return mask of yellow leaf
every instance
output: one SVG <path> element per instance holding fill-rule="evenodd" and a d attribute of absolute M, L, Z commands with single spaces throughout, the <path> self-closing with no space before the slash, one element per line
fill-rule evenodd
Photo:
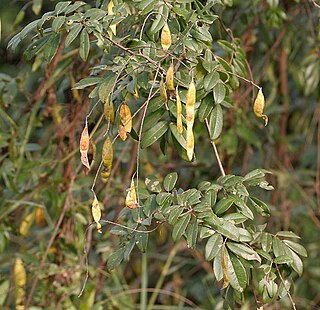
<path fill-rule="evenodd" d="M 164 50 L 168 50 L 171 45 L 172 41 L 171 37 L 171 33 L 167 23 L 166 22 L 162 30 L 161 35 L 161 43 L 162 47 Z"/>
<path fill-rule="evenodd" d="M 256 116 L 260 118 L 264 119 L 265 123 L 265 127 L 267 125 L 268 121 L 268 116 L 264 114 L 263 113 L 265 105 L 265 100 L 264 95 L 262 91 L 262 88 L 260 88 L 257 95 L 256 100 L 255 98 L 253 109 Z"/>
<path fill-rule="evenodd" d="M 126 132 L 131 132 L 132 128 L 132 117 L 130 109 L 128 105 L 124 102 L 123 102 L 120 107 L 119 114 L 120 112 L 120 118 Z"/>

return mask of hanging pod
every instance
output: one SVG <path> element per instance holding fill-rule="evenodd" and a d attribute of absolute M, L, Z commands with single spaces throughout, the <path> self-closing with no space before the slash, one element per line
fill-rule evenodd
<path fill-rule="evenodd" d="M 133 178 L 131 181 L 131 184 L 125 200 L 125 204 L 128 208 L 133 209 L 137 207 L 138 206 L 136 192 Z"/>
<path fill-rule="evenodd" d="M 167 102 L 168 99 L 167 94 L 166 87 L 163 81 L 163 79 L 161 79 L 160 84 L 160 93 L 161 97 L 165 103 L 166 102 Z"/>
<path fill-rule="evenodd" d="M 171 45 L 172 42 L 170 29 L 169 28 L 167 22 L 166 22 L 161 32 L 161 45 L 164 51 L 168 50 Z"/>
<path fill-rule="evenodd" d="M 88 158 L 88 153 L 90 141 L 88 130 L 88 127 L 87 120 L 86 120 L 84 129 L 83 130 L 81 134 L 80 142 L 80 146 L 81 160 L 82 164 L 89 169 L 90 169 L 90 166 Z"/>
<path fill-rule="evenodd" d="M 120 124 L 119 126 L 118 133 L 121 139 L 124 141 L 127 139 L 127 134 L 123 125 Z"/>
<path fill-rule="evenodd" d="M 264 95 L 262 91 L 262 88 L 260 88 L 258 92 L 257 96 L 254 102 L 253 109 L 256 116 L 263 119 L 265 122 L 265 127 L 268 123 L 268 116 L 264 114 L 263 113 L 265 105 L 265 100 Z"/>
<path fill-rule="evenodd" d="M 166 82 L 167 90 L 172 91 L 175 89 L 174 84 L 174 68 L 172 62 L 168 69 L 166 73 Z"/>
<path fill-rule="evenodd" d="M 102 227 L 100 223 L 101 215 L 101 210 L 99 204 L 99 202 L 95 194 L 94 193 L 94 198 L 92 204 L 92 210 L 91 208 L 93 218 L 96 223 L 97 232 L 102 233 Z"/>
<path fill-rule="evenodd" d="M 23 262 L 20 258 L 16 258 L 14 266 L 13 275 L 14 273 L 15 291 L 15 299 L 16 309 L 24 309 L 25 297 L 25 289 L 27 278 L 27 277 Z"/>
<path fill-rule="evenodd" d="M 103 165 L 105 168 L 100 174 L 103 181 L 103 182 L 107 182 L 109 177 L 111 173 L 113 158 L 113 150 L 112 143 L 109 137 L 107 137 L 103 145 L 102 152 L 102 161 Z"/>
<path fill-rule="evenodd" d="M 112 101 L 110 101 L 108 97 L 106 97 L 104 105 L 104 115 L 107 122 L 113 123 L 114 121 L 114 106 Z"/>
<path fill-rule="evenodd" d="M 193 157 L 194 151 L 194 136 L 192 127 L 188 126 L 186 132 L 186 148 L 188 159 L 191 161 Z"/>
<path fill-rule="evenodd" d="M 195 83 L 194 82 L 192 78 L 192 80 L 187 91 L 186 104 L 186 118 L 187 132 L 186 136 L 187 154 L 189 160 L 191 161 L 193 157 L 194 151 L 194 139 L 193 128 L 195 113 L 196 91 Z"/>
<path fill-rule="evenodd" d="M 131 111 L 128 105 L 124 102 L 120 105 L 120 107 L 119 111 L 121 123 L 123 124 L 124 128 L 127 133 L 131 132 L 132 128 L 132 118 Z"/>
<path fill-rule="evenodd" d="M 177 129 L 180 134 L 184 133 L 183 132 L 182 117 L 182 107 L 181 100 L 179 95 L 178 86 L 176 88 L 176 109 L 177 125 Z"/>

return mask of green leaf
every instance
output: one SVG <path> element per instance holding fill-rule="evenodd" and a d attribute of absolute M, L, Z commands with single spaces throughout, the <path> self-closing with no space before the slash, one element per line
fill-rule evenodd
<path fill-rule="evenodd" d="M 124 257 L 124 252 L 125 254 L 126 247 L 121 247 L 121 248 L 114 252 L 110 255 L 107 261 L 107 268 L 110 270 L 112 270 L 116 268 L 122 261 Z"/>
<path fill-rule="evenodd" d="M 82 60 L 85 61 L 87 60 L 90 50 L 90 41 L 88 33 L 86 29 L 84 28 L 81 33 L 80 35 L 80 39 L 79 54 Z"/>
<path fill-rule="evenodd" d="M 254 179 L 259 179 L 264 177 L 266 173 L 271 173 L 267 170 L 263 169 L 256 169 L 248 173 L 244 176 L 244 181 L 250 181 Z"/>
<path fill-rule="evenodd" d="M 222 131 L 223 125 L 223 114 L 221 106 L 218 104 L 217 104 L 212 111 L 210 116 L 209 123 L 210 131 L 211 133 L 210 138 L 213 140 L 217 139 L 220 135 Z"/>
<path fill-rule="evenodd" d="M 279 264 L 289 264 L 293 262 L 293 259 L 287 255 L 281 255 L 279 256 L 274 259 L 274 263 Z"/>
<path fill-rule="evenodd" d="M 218 82 L 220 78 L 219 73 L 215 71 L 212 72 L 207 74 L 204 79 L 203 81 L 205 90 L 207 91 L 211 91 L 216 85 Z"/>
<path fill-rule="evenodd" d="M 36 41 L 31 43 L 27 48 L 24 53 L 24 57 L 25 56 L 27 60 L 31 60 L 32 58 L 33 57 L 41 51 L 51 37 L 50 36 L 46 36 L 42 38 L 41 38 Z"/>
<path fill-rule="evenodd" d="M 129 261 L 130 255 L 136 243 L 136 239 L 134 236 L 126 246 L 126 249 L 124 255 L 124 260 Z"/>
<path fill-rule="evenodd" d="M 182 213 L 185 210 L 179 205 L 175 206 L 173 206 L 169 209 L 167 210 L 169 214 L 168 219 L 169 224 L 174 225 L 177 221 L 179 217 Z M 165 215 L 167 215 L 166 213 Z"/>
<path fill-rule="evenodd" d="M 188 224 L 189 224 L 191 218 L 191 214 L 190 213 L 183 216 L 178 220 L 174 226 L 172 234 L 173 241 L 175 242 L 179 240 L 185 232 L 186 229 Z"/>
<path fill-rule="evenodd" d="M 198 110 L 198 116 L 200 121 L 203 122 L 209 115 L 213 108 L 214 104 L 213 99 L 213 95 L 210 93 L 202 100 Z"/>
<path fill-rule="evenodd" d="M 108 97 L 110 101 L 112 100 L 109 97 L 111 95 L 113 88 L 115 84 L 116 79 L 116 75 L 112 74 L 108 74 L 103 80 L 99 87 L 98 94 L 99 94 L 99 98 L 103 104 Z"/>
<path fill-rule="evenodd" d="M 161 137 L 167 131 L 169 126 L 168 122 L 164 121 L 160 121 L 160 122 L 156 124 L 156 125 L 145 132 L 142 137 L 141 144 L 141 148 L 145 148 L 151 145 Z"/>
<path fill-rule="evenodd" d="M 149 114 L 145 119 L 143 125 L 143 131 L 145 131 L 149 129 L 154 126 L 154 124 L 158 123 L 162 117 L 165 113 L 166 112 L 165 109 L 159 109 Z"/>
<path fill-rule="evenodd" d="M 230 239 L 238 242 L 240 237 L 240 234 L 238 228 L 233 224 L 228 221 L 224 220 L 223 220 L 221 224 L 222 225 L 213 225 L 213 227 L 216 231 L 220 233 L 226 237 Z"/>
<path fill-rule="evenodd" d="M 159 179 L 156 176 L 152 175 L 147 175 L 145 179 L 145 184 L 148 190 L 152 192 L 156 192 L 160 193 L 162 189 Z"/>
<path fill-rule="evenodd" d="M 76 1 L 76 2 L 67 7 L 67 10 L 66 8 L 65 13 L 66 15 L 75 11 L 80 7 L 86 4 L 85 2 L 81 1 Z"/>
<path fill-rule="evenodd" d="M 232 196 L 234 203 L 237 207 L 240 212 L 241 213 L 250 219 L 253 220 L 254 218 L 253 212 L 251 210 L 241 198 L 235 195 L 232 195 Z"/>
<path fill-rule="evenodd" d="M 81 80 L 74 85 L 73 89 L 83 89 L 89 86 L 95 85 L 101 82 L 102 78 L 100 77 L 89 77 Z"/>
<path fill-rule="evenodd" d="M 277 232 L 276 235 L 277 236 L 289 238 L 296 238 L 301 239 L 300 237 L 291 231 L 279 231 L 281 232 Z"/>
<path fill-rule="evenodd" d="M 261 215 L 266 217 L 270 216 L 270 209 L 267 204 L 257 198 L 253 197 L 249 197 L 249 198 L 247 201 L 248 204 L 252 204 L 251 205 L 257 212 L 257 213 L 261 214 Z"/>
<path fill-rule="evenodd" d="M 67 19 L 63 16 L 59 16 L 57 17 L 56 17 L 52 23 L 52 30 L 57 33 L 65 22 L 65 19 Z"/>
<path fill-rule="evenodd" d="M 286 255 L 287 253 L 287 248 L 283 242 L 278 238 L 277 237 L 273 237 L 272 246 L 274 254 L 277 257 L 282 255 Z"/>
<path fill-rule="evenodd" d="M 2 307 L 4 305 L 7 295 L 9 292 L 10 283 L 9 279 L 5 280 L 0 284 L 0 293 L 1 291 L 0 300 L 0 306 Z"/>
<path fill-rule="evenodd" d="M 247 283 L 247 274 L 245 269 L 243 265 L 239 259 L 234 255 L 228 251 L 226 251 L 227 259 L 228 260 L 227 269 L 230 285 L 236 290 L 240 292 L 242 292 L 245 287 L 246 287 Z"/>
<path fill-rule="evenodd" d="M 295 252 L 300 255 L 306 257 L 308 256 L 307 253 L 306 249 L 300 244 L 289 240 L 283 240 L 283 242 Z"/>
<path fill-rule="evenodd" d="M 240 256 L 246 260 L 255 260 L 261 263 L 261 259 L 257 252 L 253 250 L 253 249 L 246 245 L 241 243 L 236 243 L 229 241 L 226 243 L 228 248 L 234 253 Z"/>
<path fill-rule="evenodd" d="M 223 278 L 222 262 L 221 259 L 221 251 L 219 251 L 215 257 L 214 259 L 213 266 L 214 275 L 215 275 L 217 281 L 221 281 Z"/>
<path fill-rule="evenodd" d="M 222 103 L 226 95 L 226 88 L 224 84 L 222 83 L 217 83 L 213 89 L 213 92 L 215 103 L 218 104 Z"/>
<path fill-rule="evenodd" d="M 234 201 L 233 198 L 229 197 L 223 197 L 222 199 L 218 201 L 214 208 L 214 212 L 219 215 L 225 212 L 232 206 Z"/>
<path fill-rule="evenodd" d="M 33 0 L 32 11 L 36 14 L 34 15 L 38 15 L 40 13 L 42 6 L 42 0 Z"/>
<path fill-rule="evenodd" d="M 55 9 L 55 11 L 57 15 L 64 12 L 71 3 L 71 1 L 63 1 L 65 2 L 60 2 L 56 4 Z"/>
<path fill-rule="evenodd" d="M 168 174 L 165 178 L 163 184 L 165 190 L 167 191 L 171 191 L 174 187 L 176 183 L 178 178 L 178 174 L 175 172 Z"/>
<path fill-rule="evenodd" d="M 48 62 L 46 63 L 50 63 L 54 57 L 58 49 L 60 42 L 60 38 L 61 38 L 60 34 L 54 34 L 56 35 L 51 35 L 44 47 L 44 59 Z"/>
<path fill-rule="evenodd" d="M 287 254 L 289 256 L 293 259 L 293 262 L 290 264 L 293 269 L 297 272 L 299 276 L 302 276 L 303 272 L 303 265 L 302 261 L 298 255 L 293 251 L 290 249 L 288 249 Z"/>
<path fill-rule="evenodd" d="M 216 233 L 217 234 L 212 235 L 208 240 L 205 247 L 205 258 L 208 262 L 209 261 L 213 260 L 220 251 L 223 243 L 223 239 L 221 235 Z"/>
<path fill-rule="evenodd" d="M 198 231 L 198 225 L 197 220 L 194 216 L 193 219 L 186 229 L 187 245 L 192 248 L 195 248 L 197 243 Z"/>
<path fill-rule="evenodd" d="M 149 234 L 147 232 L 145 233 L 140 232 L 136 234 L 136 244 L 142 253 L 146 252 L 148 245 L 148 240 Z M 146 229 L 146 227 L 144 226 L 139 226 L 138 229 L 139 230 L 145 231 Z"/>
<path fill-rule="evenodd" d="M 83 27 L 82 24 L 77 24 L 73 26 L 70 31 L 66 39 L 65 43 L 65 47 L 68 47 L 76 38 L 79 34 Z"/>
<path fill-rule="evenodd" d="M 170 123 L 169 128 L 170 126 L 170 131 L 171 131 L 174 137 L 182 148 L 185 150 L 186 150 L 186 141 L 183 135 L 178 132 L 176 124 L 172 123 Z M 184 131 L 185 133 L 185 128 Z"/>
<path fill-rule="evenodd" d="M 272 245 L 272 236 L 268 233 L 263 233 L 261 237 L 261 246 L 264 251 L 268 253 L 269 252 L 270 252 Z"/>

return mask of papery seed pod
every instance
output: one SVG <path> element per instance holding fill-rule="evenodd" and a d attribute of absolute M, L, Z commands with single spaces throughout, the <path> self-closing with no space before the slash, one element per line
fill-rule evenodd
<path fill-rule="evenodd" d="M 135 86 L 135 90 L 133 95 L 136 100 L 140 99 L 139 98 L 139 92 L 137 84 Z"/>
<path fill-rule="evenodd" d="M 171 91 L 175 90 L 174 83 L 174 68 L 172 62 L 168 69 L 166 73 L 166 85 L 168 90 Z"/>
<path fill-rule="evenodd" d="M 167 96 L 166 87 L 163 81 L 163 79 L 161 79 L 160 84 L 160 94 L 164 102 L 167 102 L 168 98 Z"/>
<path fill-rule="evenodd" d="M 92 214 L 93 218 L 96 223 L 97 232 L 102 233 L 101 225 L 99 221 L 100 221 L 101 217 L 101 210 L 99 204 L 99 202 L 95 194 L 94 193 L 94 198 L 92 204 Z"/>
<path fill-rule="evenodd" d="M 109 179 L 111 172 L 110 170 L 106 169 L 104 169 L 100 174 L 101 178 L 104 183 L 108 183 L 107 182 Z"/>
<path fill-rule="evenodd" d="M 87 122 L 86 120 L 85 126 L 81 134 L 80 143 L 81 163 L 85 166 L 89 169 L 90 169 L 90 167 L 88 159 L 88 154 L 90 138 L 89 139 L 88 126 Z"/>
<path fill-rule="evenodd" d="M 195 83 L 194 82 L 192 78 L 192 80 L 187 91 L 186 102 L 186 122 L 187 126 L 191 126 L 192 127 L 194 122 L 195 112 L 196 93 Z"/>
<path fill-rule="evenodd" d="M 171 45 L 172 42 L 171 37 L 171 33 L 169 28 L 167 22 L 166 22 L 162 30 L 161 35 L 161 43 L 162 47 L 165 51 L 168 50 Z"/>
<path fill-rule="evenodd" d="M 25 237 L 26 236 L 27 236 L 31 226 L 34 220 L 34 214 L 33 212 L 25 216 L 20 225 L 19 230 L 20 234 Z"/>
<path fill-rule="evenodd" d="M 176 88 L 176 107 L 177 125 L 177 129 L 180 134 L 184 133 L 183 132 L 182 117 L 182 106 L 178 90 L 178 85 Z"/>
<path fill-rule="evenodd" d="M 114 15 L 113 9 L 114 5 L 113 1 L 111 0 L 110 1 L 107 7 L 108 15 L 110 16 Z M 110 28 L 113 34 L 116 35 L 116 29 L 117 25 L 115 23 L 114 25 L 110 25 Z"/>
<path fill-rule="evenodd" d="M 90 166 L 90 170 L 94 164 L 94 163 L 96 159 L 96 151 L 97 151 L 95 142 L 91 138 L 90 143 L 88 153 L 87 155 L 89 164 Z"/>
<path fill-rule="evenodd" d="M 127 194 L 125 201 L 126 206 L 131 209 L 133 209 L 137 207 L 138 206 L 136 192 L 134 182 L 132 178 L 130 188 Z"/>
<path fill-rule="evenodd" d="M 256 116 L 263 119 L 265 122 L 265 126 L 267 125 L 268 121 L 268 116 L 264 114 L 263 113 L 265 104 L 265 100 L 264 95 L 262 91 L 262 88 L 260 88 L 258 92 L 257 96 L 254 102 L 253 109 Z"/>
<path fill-rule="evenodd" d="M 113 150 L 112 143 L 109 137 L 107 137 L 103 145 L 102 152 L 102 156 L 103 166 L 109 170 L 110 171 L 111 171 L 113 159 Z"/>
<path fill-rule="evenodd" d="M 228 259 L 225 252 L 225 248 L 226 247 L 222 246 L 221 251 L 221 260 L 223 275 L 223 279 L 224 283 L 223 287 L 225 288 L 229 286 L 229 282 L 228 269 L 227 264 L 228 266 Z"/>
<path fill-rule="evenodd" d="M 104 107 L 104 115 L 107 122 L 113 123 L 114 121 L 114 106 L 112 101 L 109 101 L 109 100 L 108 96 L 105 100 Z"/>
<path fill-rule="evenodd" d="M 186 135 L 186 148 L 188 159 L 191 161 L 193 157 L 194 151 L 194 138 L 193 131 L 192 127 L 188 126 L 187 128 Z"/>
<path fill-rule="evenodd" d="M 20 258 L 16 258 L 14 266 L 14 278 L 16 295 L 15 300 L 16 305 L 16 309 L 24 309 L 25 295 L 25 288 L 27 277 L 23 262 Z"/>
<path fill-rule="evenodd" d="M 36 224 L 39 226 L 44 226 L 46 222 L 44 211 L 45 210 L 41 207 L 37 207 L 35 211 L 35 216 Z"/>
<path fill-rule="evenodd" d="M 123 127 L 120 123 L 118 131 L 120 137 L 124 142 L 127 138 L 127 134 L 125 130 L 124 125 Z"/>
<path fill-rule="evenodd" d="M 120 105 L 120 109 L 119 111 L 121 123 L 122 123 L 126 132 L 131 132 L 132 128 L 132 118 L 131 111 L 128 105 L 124 102 Z"/>

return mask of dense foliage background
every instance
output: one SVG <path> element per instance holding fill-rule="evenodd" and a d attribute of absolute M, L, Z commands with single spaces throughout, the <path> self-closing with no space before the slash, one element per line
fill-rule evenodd
<path fill-rule="evenodd" d="M 14 279 L 14 266 L 17 256 L 24 262 L 27 277 L 26 296 L 32 309 L 46 308 L 87 309 L 134 309 L 146 303 L 146 298 L 154 302 L 150 309 L 221 309 L 223 305 L 222 283 L 217 281 L 213 273 L 212 262 L 205 261 L 205 242 L 199 244 L 197 250 L 189 248 L 183 239 L 176 243 L 171 240 L 172 228 L 169 224 L 160 225 L 152 234 L 148 234 L 148 251 L 142 254 L 145 235 L 140 235 L 140 249 L 134 247 L 129 260 L 125 259 L 116 269 L 110 272 L 106 261 L 119 246 L 119 238 L 125 234 L 124 230 L 106 225 L 101 236 L 91 225 L 91 188 L 94 175 L 86 173 L 80 163 L 79 140 L 86 116 L 91 108 L 95 107 L 89 126 L 90 131 L 96 130 L 98 153 L 101 152 L 103 137 L 107 124 L 99 126 L 104 107 L 88 97 L 93 88 L 73 87 L 82 79 L 95 72 L 100 73 L 109 65 L 122 66 L 118 48 L 101 49 L 98 42 L 92 43 L 89 54 L 79 46 L 79 40 L 64 49 L 66 36 L 62 35 L 59 47 L 55 51 L 54 38 L 50 41 L 53 49 L 36 54 L 38 46 L 34 47 L 30 36 L 19 44 L 14 52 L 6 47 L 15 33 L 47 11 L 54 10 L 57 1 L 23 1 L 11 3 L 1 0 L 0 4 L 1 20 L 0 79 L 0 271 L 0 307 L 12 308 L 17 294 Z M 256 191 L 258 196 L 270 206 L 272 216 L 267 220 L 267 232 L 292 231 L 299 236 L 309 255 L 303 258 L 304 270 L 301 278 L 294 272 L 292 297 L 298 309 L 320 309 L 320 267 L 319 263 L 320 239 L 320 109 L 319 101 L 320 59 L 320 9 L 316 1 L 236 0 L 219 1 L 197 1 L 190 9 L 198 9 L 207 4 L 214 4 L 210 14 L 221 17 L 210 25 L 210 33 L 216 42 L 212 48 L 218 56 L 230 59 L 238 74 L 263 87 L 266 98 L 266 113 L 269 117 L 268 127 L 253 115 L 252 106 L 256 92 L 252 84 L 239 79 L 234 79 L 235 86 L 229 102 L 225 103 L 223 132 L 216 142 L 226 174 L 244 175 L 256 168 L 268 169 L 273 173 L 266 178 L 276 188 L 272 192 Z M 177 188 L 187 189 L 198 186 L 199 182 L 216 180 L 221 174 L 202 123 L 196 122 L 194 127 L 196 144 L 196 160 L 191 163 L 181 159 L 181 154 L 173 146 L 156 143 L 147 149 L 140 150 L 133 134 L 124 142 L 115 143 L 113 167 L 109 181 L 105 184 L 99 180 L 95 189 L 104 208 L 103 219 L 120 222 L 125 213 L 124 200 L 132 177 L 136 170 L 137 151 L 139 156 L 141 185 L 148 174 L 163 180 L 169 172 L 178 172 Z M 138 93 L 133 82 L 124 80 L 127 93 L 125 99 L 135 112 L 142 103 L 143 89 Z M 252 289 L 245 292 L 245 301 L 236 305 L 238 309 L 253 309 L 256 305 L 256 296 Z M 279 301 L 274 299 L 264 308 L 277 309 L 292 308 L 290 300 L 286 297 Z M 88 254 L 88 278 L 83 295 L 77 298 L 86 277 L 86 258 L 83 252 L 85 235 Z M 147 130 L 160 119 L 160 115 L 145 121 Z M 87 1 L 86 5 L 106 7 L 108 2 Z M 142 115 L 138 114 L 133 126 L 138 134 Z M 154 1 L 136 1 L 141 6 L 155 5 Z M 169 25 L 174 33 L 180 30 L 172 19 Z M 192 1 L 166 1 L 173 4 L 187 5 Z M 142 76 L 137 83 L 142 86 L 146 77 Z M 185 12 L 181 10 L 174 13 L 184 17 Z M 150 17 L 148 28 L 157 17 Z M 157 35 L 147 34 L 155 40 Z M 248 64 L 242 58 L 245 53 Z M 124 99 L 119 91 L 120 102 Z"/>

